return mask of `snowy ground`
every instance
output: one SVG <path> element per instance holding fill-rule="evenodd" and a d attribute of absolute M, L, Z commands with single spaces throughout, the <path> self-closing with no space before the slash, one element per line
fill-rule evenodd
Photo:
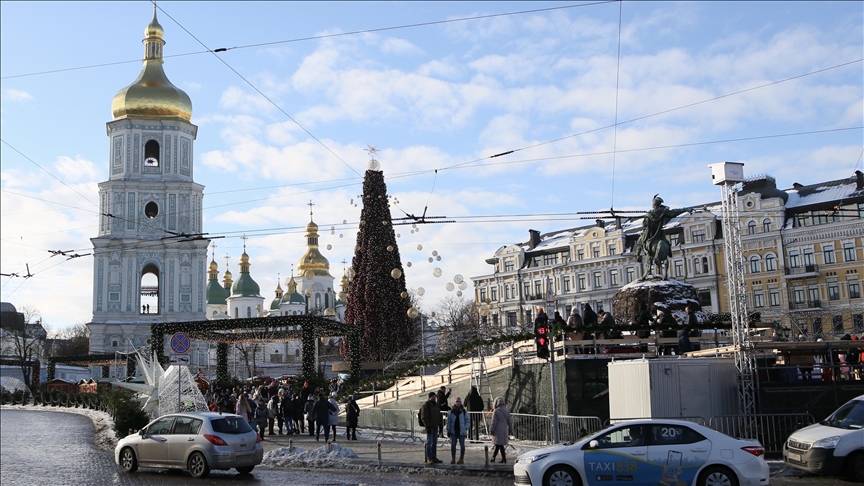
<path fill-rule="evenodd" d="M 78 408 L 47 406 L 21 405 L 3 405 L 0 410 L 19 410 L 42 411 L 48 411 L 68 413 L 73 413 L 86 416 L 90 418 L 94 427 L 94 439 L 96 444 L 100 449 L 113 452 L 118 440 L 113 429 L 114 425 L 114 421 L 108 413 L 94 410 Z"/>

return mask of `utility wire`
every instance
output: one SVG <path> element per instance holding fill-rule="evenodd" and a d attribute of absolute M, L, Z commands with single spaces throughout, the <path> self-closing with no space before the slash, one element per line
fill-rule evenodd
<path fill-rule="evenodd" d="M 94 206 L 98 208 L 97 204 L 93 202 L 70 186 L 62 180 L 55 176 L 49 171 L 40 165 L 24 154 L 16 148 L 1 138 L 0 141 L 16 152 L 34 165 L 65 186 L 71 190 L 78 195 L 85 199 L 89 203 Z"/>
<path fill-rule="evenodd" d="M 163 58 L 172 58 L 216 52 L 221 52 L 289 43 L 293 43 L 313 40 L 362 34 L 404 29 L 451 23 L 533 13 L 576 8 L 611 3 L 618 0 L 607 0 L 582 4 L 575 4 L 538 9 L 502 13 L 427 22 L 369 29 L 339 33 L 325 34 L 270 42 L 251 44 L 226 48 L 219 48 L 214 51 L 209 50 L 164 56 Z M 0 80 L 33 76 L 56 73 L 141 62 L 140 58 L 135 60 L 121 61 L 69 68 L 58 69 L 45 71 L 0 77 Z"/>
<path fill-rule="evenodd" d="M 610 207 L 614 207 L 615 172 L 617 141 L 618 117 L 619 113 L 618 111 L 619 97 L 620 75 L 621 43 L 622 20 L 623 4 L 623 0 L 619 1 L 619 14 L 618 37 L 617 53 L 616 76 L 615 107 L 615 125 L 613 135 L 612 173 L 610 196 Z"/>

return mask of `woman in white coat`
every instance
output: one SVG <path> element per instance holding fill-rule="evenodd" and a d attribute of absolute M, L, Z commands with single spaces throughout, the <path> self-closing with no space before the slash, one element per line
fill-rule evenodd
<path fill-rule="evenodd" d="M 505 448 L 509 441 L 509 436 L 512 435 L 512 421 L 510 411 L 505 405 L 503 397 L 498 397 L 495 399 L 490 430 L 492 436 L 494 448 L 492 459 L 494 463 L 499 450 L 501 454 L 501 463 L 506 463 L 506 457 Z"/>

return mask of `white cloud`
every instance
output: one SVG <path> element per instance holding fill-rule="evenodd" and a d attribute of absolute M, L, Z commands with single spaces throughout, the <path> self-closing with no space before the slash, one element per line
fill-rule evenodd
<path fill-rule="evenodd" d="M 3 99 L 7 101 L 18 102 L 24 102 L 29 101 L 34 99 L 32 95 L 25 91 L 14 89 L 5 89 L 3 92 Z"/>
<path fill-rule="evenodd" d="M 94 163 L 78 156 L 74 159 L 67 156 L 60 156 L 55 164 L 55 168 L 64 178 L 70 181 L 79 181 L 83 180 L 90 181 L 98 180 L 103 174 L 97 168 Z"/>

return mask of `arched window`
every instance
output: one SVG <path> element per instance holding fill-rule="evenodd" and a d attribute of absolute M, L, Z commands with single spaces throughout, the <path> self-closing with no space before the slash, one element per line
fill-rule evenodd
<path fill-rule="evenodd" d="M 776 261 L 776 257 L 772 254 L 767 254 L 765 257 L 765 267 L 766 271 L 773 271 L 777 270 Z"/>
<path fill-rule="evenodd" d="M 700 261 L 698 257 L 694 258 L 693 263 L 694 271 L 697 275 L 702 273 L 702 269 Z"/>
<path fill-rule="evenodd" d="M 762 223 L 763 231 L 764 232 L 766 233 L 771 231 L 771 219 L 769 218 L 765 218 Z"/>
<path fill-rule="evenodd" d="M 706 275 L 709 271 L 709 265 L 707 256 L 702 258 L 703 273 L 706 273 Z"/>
<path fill-rule="evenodd" d="M 750 273 L 760 273 L 761 271 L 761 264 L 760 257 L 756 255 L 750 257 L 749 262 L 750 260 Z"/>
<path fill-rule="evenodd" d="M 145 159 L 144 167 L 159 167 L 160 150 L 159 143 L 155 140 L 149 140 L 145 145 L 144 153 Z"/>
<path fill-rule="evenodd" d="M 752 235 L 752 234 L 756 234 L 756 222 L 751 220 L 748 224 L 748 230 L 747 234 Z"/>
<path fill-rule="evenodd" d="M 141 314 L 155 314 L 159 312 L 159 298 L 160 294 L 159 281 L 160 272 L 158 267 L 153 264 L 148 264 L 141 270 L 140 281 L 140 292 Z"/>
<path fill-rule="evenodd" d="M 235 307 L 234 310 L 234 319 L 239 318 L 239 307 Z"/>
<path fill-rule="evenodd" d="M 247 307 L 246 312 L 246 316 L 247 318 L 251 318 L 252 316 L 252 311 L 251 307 Z"/>
<path fill-rule="evenodd" d="M 315 308 L 320 308 L 321 306 L 321 298 L 320 294 L 315 293 Z"/>

